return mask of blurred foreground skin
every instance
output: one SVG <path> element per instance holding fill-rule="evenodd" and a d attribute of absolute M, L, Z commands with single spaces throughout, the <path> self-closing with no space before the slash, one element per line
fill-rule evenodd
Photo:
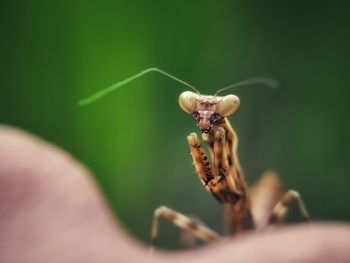
<path fill-rule="evenodd" d="M 305 262 L 350 262 L 350 225 L 341 223 L 327 223 L 284 227 L 264 234 L 249 234 L 244 237 L 214 244 L 195 251 L 164 253 L 159 252 L 151 256 L 144 247 L 133 240 L 112 217 L 96 185 L 85 168 L 66 153 L 30 135 L 12 128 L 0 126 L 0 262 L 157 262 Z"/>

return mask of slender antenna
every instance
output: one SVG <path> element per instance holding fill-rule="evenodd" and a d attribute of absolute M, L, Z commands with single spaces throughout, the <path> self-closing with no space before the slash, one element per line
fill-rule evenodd
<path fill-rule="evenodd" d="M 84 106 L 93 102 L 99 99 L 113 91 L 138 78 L 150 72 L 158 72 L 174 80 L 179 82 L 195 91 L 198 94 L 200 94 L 198 90 L 194 87 L 186 82 L 164 71 L 154 67 L 152 67 L 144 70 L 128 78 L 114 84 L 90 96 L 79 101 L 79 106 Z"/>
<path fill-rule="evenodd" d="M 223 88 L 218 90 L 215 94 L 215 96 L 219 93 L 226 90 L 240 86 L 243 86 L 253 84 L 264 84 L 273 88 L 277 88 L 278 86 L 278 82 L 272 79 L 265 78 L 259 77 L 253 77 L 239 82 L 234 84 L 232 84 Z"/>

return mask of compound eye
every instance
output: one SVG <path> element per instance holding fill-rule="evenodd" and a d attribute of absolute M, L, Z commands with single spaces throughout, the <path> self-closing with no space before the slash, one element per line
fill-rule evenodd
<path fill-rule="evenodd" d="M 233 95 L 228 95 L 219 100 L 219 101 L 217 105 L 217 114 L 218 112 L 221 116 L 226 117 L 231 115 L 239 108 L 240 102 L 239 98 L 237 96 Z"/>
<path fill-rule="evenodd" d="M 191 114 L 196 110 L 197 104 L 197 100 L 198 96 L 196 93 L 189 91 L 184 91 L 179 97 L 179 104 L 182 109 L 189 114 Z"/>

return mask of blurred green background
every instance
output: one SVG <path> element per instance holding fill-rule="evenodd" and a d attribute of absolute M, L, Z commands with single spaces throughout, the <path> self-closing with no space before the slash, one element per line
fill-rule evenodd
<path fill-rule="evenodd" d="M 280 174 L 286 188 L 300 190 L 313 220 L 350 220 L 349 138 L 350 130 L 348 109 L 350 96 L 350 62 L 349 1 L 117 1 L 18 1 L 2 0 L 1 5 L 0 74 L 0 121 L 28 130 L 64 148 L 91 169 L 112 209 L 128 230 L 141 240 L 148 240 L 153 210 L 160 205 L 166 205 L 187 214 L 196 215 L 217 231 L 222 231 L 222 207 L 202 187 L 195 175 L 185 137 L 192 131 L 199 132 L 193 120 L 178 108 L 178 95 L 187 88 L 154 72 L 87 107 L 77 107 L 78 100 L 150 66 L 157 66 L 198 87 L 203 94 L 212 94 L 216 89 L 251 76 L 264 75 L 279 80 L 280 88 L 276 90 L 255 86 L 238 88 L 232 91 L 241 98 L 241 109 L 231 120 L 240 138 L 239 154 L 248 182 L 252 183 L 267 169 L 274 169 Z M 162 222 L 160 244 L 167 247 L 176 247 L 179 233 L 170 223 Z M 290 218 L 297 220 L 298 216 L 294 207 Z"/>

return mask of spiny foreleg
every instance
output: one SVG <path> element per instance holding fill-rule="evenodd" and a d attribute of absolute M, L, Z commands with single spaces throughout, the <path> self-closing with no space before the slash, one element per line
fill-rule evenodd
<path fill-rule="evenodd" d="M 205 152 L 196 133 L 191 133 L 187 138 L 189 146 L 190 146 L 191 154 L 193 159 L 193 163 L 195 167 L 198 176 L 201 182 L 206 189 L 211 192 L 211 190 L 208 185 L 208 184 L 214 177 L 209 158 Z"/>
<path fill-rule="evenodd" d="M 215 133 L 215 136 L 213 148 L 213 155 L 214 159 L 213 163 L 214 169 L 212 169 L 209 159 L 202 147 L 200 141 L 195 133 L 191 133 L 188 137 L 188 141 L 196 171 L 204 187 L 210 192 L 222 203 L 232 202 L 236 202 L 239 193 L 236 191 L 236 187 L 232 177 L 228 162 L 225 144 L 225 132 L 223 128 L 219 128 Z"/>

